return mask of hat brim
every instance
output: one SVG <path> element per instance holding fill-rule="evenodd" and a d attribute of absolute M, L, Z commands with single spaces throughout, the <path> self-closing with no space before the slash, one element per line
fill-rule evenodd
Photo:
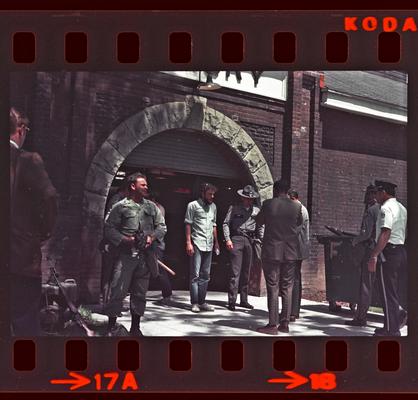
<path fill-rule="evenodd" d="M 238 192 L 237 193 L 242 197 L 251 199 L 255 199 L 259 197 L 259 195 L 260 194 L 256 193 L 253 195 L 249 195 L 243 194 L 243 190 L 241 189 L 236 191 Z"/>

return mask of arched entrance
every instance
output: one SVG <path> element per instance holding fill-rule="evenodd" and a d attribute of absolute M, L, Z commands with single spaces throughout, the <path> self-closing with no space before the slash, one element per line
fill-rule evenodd
<path fill-rule="evenodd" d="M 104 214 L 107 197 L 113 180 L 117 172 L 124 161 L 135 148 L 144 141 L 159 133 L 181 129 L 202 134 L 212 135 L 227 144 L 230 149 L 242 160 L 242 164 L 252 179 L 259 192 L 262 200 L 271 196 L 273 180 L 269 167 L 264 157 L 251 137 L 235 122 L 223 114 L 207 106 L 205 98 L 187 95 L 185 101 L 162 104 L 149 107 L 121 123 L 110 135 L 100 148 L 93 160 L 86 177 L 85 183 L 83 209 L 85 218 L 85 224 L 83 228 L 82 269 L 82 281 L 86 284 L 84 288 L 88 293 L 90 300 L 97 300 L 100 292 L 100 282 L 98 278 L 101 267 L 101 258 L 98 250 L 98 244 L 102 236 Z"/>

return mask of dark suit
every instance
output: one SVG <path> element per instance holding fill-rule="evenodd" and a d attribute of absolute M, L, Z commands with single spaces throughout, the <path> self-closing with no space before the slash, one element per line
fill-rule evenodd
<path fill-rule="evenodd" d="M 39 303 L 41 295 L 41 243 L 49 237 L 54 226 L 57 209 L 57 197 L 55 189 L 52 185 L 44 167 L 42 159 L 37 153 L 25 152 L 10 145 L 10 165 L 11 222 L 10 243 L 11 247 L 10 256 L 11 286 L 10 292 L 11 296 L 11 317 L 13 332 L 15 336 L 31 336 L 38 335 L 40 330 L 39 323 Z"/>
<path fill-rule="evenodd" d="M 301 205 L 297 202 L 295 202 L 286 197 L 277 197 L 264 202 L 260 212 L 257 216 L 256 219 L 258 225 L 265 224 L 265 228 L 262 252 L 263 269 L 267 287 L 267 292 L 269 315 L 269 325 L 278 325 L 279 321 L 278 306 L 278 299 L 279 293 L 282 298 L 282 311 L 280 315 L 280 323 L 285 322 L 289 322 L 291 307 L 291 302 L 295 268 L 299 255 L 299 246 L 298 235 L 299 227 L 302 223 Z"/>

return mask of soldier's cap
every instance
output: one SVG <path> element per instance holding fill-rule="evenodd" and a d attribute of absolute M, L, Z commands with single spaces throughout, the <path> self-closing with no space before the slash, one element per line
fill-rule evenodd
<path fill-rule="evenodd" d="M 375 185 L 377 189 L 377 191 L 384 191 L 388 193 L 389 194 L 393 194 L 395 193 L 395 189 L 397 186 L 397 185 L 390 182 L 377 180 L 375 181 Z"/>
<path fill-rule="evenodd" d="M 248 185 L 247 185 L 242 189 L 238 190 L 237 193 L 242 197 L 253 199 L 258 198 L 259 196 L 259 195 L 253 187 L 254 186 Z"/>

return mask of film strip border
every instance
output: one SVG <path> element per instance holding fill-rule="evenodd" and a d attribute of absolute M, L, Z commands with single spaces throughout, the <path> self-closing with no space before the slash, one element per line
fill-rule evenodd
<path fill-rule="evenodd" d="M 414 13 L 349 12 L 327 15 L 311 13 L 273 12 L 264 13 L 258 12 L 247 13 L 227 12 L 218 13 L 207 11 L 204 15 L 194 12 L 186 12 L 182 15 L 172 12 L 150 13 L 140 23 L 135 13 L 124 14 L 103 12 L 93 15 L 87 12 L 82 14 L 58 12 L 47 17 L 40 12 L 38 19 L 22 13 L 2 38 L 2 47 L 9 56 L 10 66 L 17 68 L 28 66 L 38 69 L 53 64 L 58 68 L 94 68 L 105 66 L 127 68 L 150 68 L 158 66 L 189 69 L 208 61 L 213 65 L 248 67 L 256 64 L 278 69 L 298 68 L 302 69 L 309 64 L 311 69 L 319 68 L 338 69 L 366 65 L 372 68 L 403 69 L 413 55 L 414 42 L 417 28 Z M 6 25 L 13 18 L 3 15 Z"/>
<path fill-rule="evenodd" d="M 294 372 L 296 377 L 306 378 L 305 385 L 293 391 L 322 391 L 326 390 L 375 391 L 385 387 L 388 392 L 403 390 L 412 392 L 415 387 L 412 381 L 408 384 L 405 379 L 412 366 L 410 362 L 407 343 L 403 340 L 343 340 L 335 338 L 324 340 L 314 340 L 320 338 L 301 338 L 297 340 L 288 337 L 281 339 L 265 338 L 261 341 L 247 338 L 183 338 L 179 339 L 165 338 L 145 338 L 141 340 L 114 338 L 98 338 L 92 340 L 61 338 L 40 338 L 36 340 L 15 339 L 1 361 L 11 368 L 9 378 L 16 380 L 8 389 L 22 391 L 55 390 L 67 390 L 71 387 L 58 387 L 52 382 L 66 377 L 75 372 L 86 379 L 82 391 L 125 391 L 123 383 L 127 373 L 133 373 L 139 391 L 218 391 L 222 390 L 275 392 L 284 390 L 268 381 L 283 377 L 283 373 Z M 104 380 L 112 373 L 121 378 L 114 386 L 109 387 L 110 382 Z"/>
<path fill-rule="evenodd" d="M 122 32 L 117 34 L 115 50 L 117 61 L 122 64 L 134 64 L 140 62 L 141 54 L 141 41 L 138 32 Z M 223 63 L 238 64 L 244 62 L 245 52 L 245 35 L 240 32 L 226 32 L 221 34 L 220 41 L 220 59 Z M 168 38 L 168 61 L 174 65 L 191 63 L 193 44 L 192 35 L 188 32 L 171 32 Z M 89 43 L 88 36 L 85 32 L 66 32 L 64 38 L 64 57 L 66 62 L 70 64 L 82 64 L 88 62 Z M 401 59 L 401 35 L 397 32 L 380 32 L 377 39 L 377 56 L 379 63 L 388 64 L 398 63 Z M 346 63 L 349 59 L 349 35 L 345 32 L 331 32 L 326 34 L 325 41 L 325 58 L 328 63 Z M 13 36 L 13 62 L 20 64 L 30 64 L 36 62 L 36 35 L 32 32 L 15 32 Z M 292 32 L 277 32 L 272 37 L 273 46 L 272 57 L 276 63 L 295 63 L 297 51 L 296 35 Z"/>
<path fill-rule="evenodd" d="M 7 94 L 7 73 L 12 70 L 109 69 L 132 70 L 191 69 L 202 66 L 208 69 L 235 67 L 241 69 L 249 68 L 314 70 L 323 69 L 402 69 L 410 74 L 409 108 L 416 106 L 413 95 L 418 92 L 415 81 L 417 33 L 411 30 L 402 31 L 406 18 L 418 16 L 416 12 L 354 12 L 322 13 L 262 12 L 152 13 L 72 13 L 0 14 L 1 25 L 0 46 L 4 59 L 1 71 Z M 370 338 L 277 338 L 190 338 L 178 340 L 167 338 L 145 338 L 141 340 L 42 338 L 31 340 L 5 340 L 0 342 L 2 359 L 2 381 L 0 390 L 21 391 L 60 390 L 50 384 L 51 378 L 64 376 L 69 371 L 78 371 L 93 378 L 98 371 L 137 371 L 139 390 L 146 391 L 283 391 L 266 381 L 282 371 L 295 371 L 304 376 L 330 371 L 336 374 L 338 381 L 337 391 L 416 391 L 418 378 L 415 363 L 417 354 L 416 321 L 411 317 L 408 337 L 395 340 L 377 340 Z M 416 170 L 412 151 L 418 145 L 411 133 L 417 122 L 414 113 L 410 113 L 408 172 Z M 383 19 L 388 16 L 395 18 L 399 27 L 395 32 L 384 32 Z M 346 16 L 356 17 L 356 31 L 347 31 L 343 21 Z M 418 186 L 410 180 L 408 190 L 413 201 Z M 310 385 L 298 387 L 296 391 L 327 390 Z M 411 298 L 411 315 L 416 315 L 416 300 Z M 2 328 L 2 337 L 8 337 L 8 327 L 6 323 Z M 416 272 L 410 268 L 410 282 L 416 281 Z M 414 248 L 408 258 L 417 259 Z M 7 301 L 1 308 L 7 313 Z M 82 390 L 94 390 L 93 385 Z"/>

